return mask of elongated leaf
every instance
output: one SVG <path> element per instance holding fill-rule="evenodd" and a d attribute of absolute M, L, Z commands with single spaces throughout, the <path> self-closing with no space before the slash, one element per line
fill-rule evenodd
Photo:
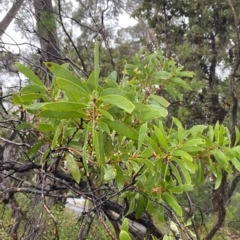
<path fill-rule="evenodd" d="M 182 210 L 176 199 L 173 197 L 174 196 L 166 192 L 164 192 L 161 196 L 161 197 L 165 203 L 169 205 L 178 216 L 182 216 Z"/>
<path fill-rule="evenodd" d="M 127 92 L 125 90 L 117 88 L 106 88 L 108 89 L 104 89 L 101 93 L 100 97 L 101 97 L 109 95 L 117 95 L 126 96 L 127 94 Z"/>
<path fill-rule="evenodd" d="M 72 102 L 53 102 L 49 103 L 45 103 L 41 105 L 41 109 L 45 110 L 54 111 L 72 111 L 81 109 L 87 106 L 88 105 L 80 103 Z"/>
<path fill-rule="evenodd" d="M 172 78 L 171 77 L 171 82 L 175 83 L 179 86 L 187 90 L 191 90 L 192 89 L 185 81 L 180 78 L 176 77 Z"/>
<path fill-rule="evenodd" d="M 81 118 L 85 118 L 87 117 L 85 113 L 80 111 L 56 111 L 44 110 L 39 113 L 39 114 L 41 117 L 54 118 L 60 119 L 64 119 Z"/>
<path fill-rule="evenodd" d="M 144 164 L 145 164 L 150 171 L 154 172 L 155 168 L 154 163 L 147 159 L 135 158 L 131 160 L 134 161 Z"/>
<path fill-rule="evenodd" d="M 214 156 L 219 164 L 225 169 L 227 168 L 228 164 L 228 160 L 224 153 L 219 149 L 216 149 L 213 153 Z"/>
<path fill-rule="evenodd" d="M 104 146 L 102 145 L 104 144 L 103 141 L 103 135 L 101 129 L 99 129 L 99 131 L 94 130 L 93 135 L 94 148 L 96 155 L 97 161 L 99 166 L 103 165 L 105 166 Z"/>
<path fill-rule="evenodd" d="M 44 86 L 43 82 L 39 79 L 37 75 L 35 75 L 35 73 L 27 67 L 22 64 L 18 62 L 19 63 L 15 63 L 15 66 L 17 70 L 25 75 L 29 80 L 31 84 L 36 84 L 42 86 Z"/>
<path fill-rule="evenodd" d="M 182 144 L 182 147 L 191 146 L 191 147 L 194 146 L 202 145 L 206 143 L 204 139 L 199 139 L 201 138 L 197 139 L 191 139 L 187 141 Z"/>
<path fill-rule="evenodd" d="M 20 93 L 22 94 L 33 93 L 44 93 L 46 92 L 46 88 L 43 86 L 41 85 L 31 84 L 29 85 L 28 85 L 21 89 Z"/>
<path fill-rule="evenodd" d="M 17 124 L 16 130 L 20 130 L 33 128 L 33 125 L 29 123 L 22 123 L 18 125 Z"/>
<path fill-rule="evenodd" d="M 98 100 L 101 101 L 106 102 L 123 109 L 127 112 L 131 114 L 135 107 L 133 103 L 131 102 L 126 98 L 120 95 L 112 94 L 108 95 L 106 95 L 99 98 Z"/>
<path fill-rule="evenodd" d="M 215 187 L 214 188 L 215 190 L 218 189 L 221 184 L 222 180 L 222 171 L 219 167 L 217 170 L 217 177 L 215 183 Z"/>
<path fill-rule="evenodd" d="M 38 125 L 36 129 L 41 132 L 55 131 L 53 130 L 55 130 L 53 126 L 50 124 L 49 124 L 42 123 Z"/>
<path fill-rule="evenodd" d="M 123 230 L 127 232 L 129 231 L 129 226 L 128 221 L 125 217 L 124 219 L 121 227 L 121 230 Z"/>
<path fill-rule="evenodd" d="M 22 103 L 31 102 L 34 100 L 41 99 L 41 98 L 45 100 L 47 100 L 46 96 L 45 94 L 35 93 L 30 93 L 26 94 L 22 95 L 21 94 L 20 99 Z"/>
<path fill-rule="evenodd" d="M 159 142 L 165 151 L 166 153 L 168 150 L 168 146 L 166 138 L 165 133 L 162 131 L 156 126 L 154 126 L 154 131 L 157 138 Z"/>
<path fill-rule="evenodd" d="M 156 95 L 152 95 L 148 98 L 151 100 L 151 99 L 154 100 L 161 105 L 165 107 L 168 107 L 170 104 L 166 99 L 160 96 Z"/>
<path fill-rule="evenodd" d="M 134 109 L 134 113 L 136 113 L 138 119 L 145 122 L 146 121 L 154 119 L 162 117 L 161 116 L 161 112 L 160 114 L 159 110 L 154 110 L 147 106 L 143 104 L 137 103 L 136 102 L 133 104 L 137 107 Z"/>
<path fill-rule="evenodd" d="M 106 119 L 101 119 L 101 121 L 107 124 L 110 128 L 114 130 L 119 134 L 123 136 L 125 136 L 129 138 L 134 140 L 138 140 L 138 132 L 133 128 L 119 121 L 113 121 Z"/>
<path fill-rule="evenodd" d="M 29 158 L 31 158 L 35 156 L 36 156 L 36 155 L 38 151 L 42 145 L 42 143 L 40 142 L 38 142 L 30 148 L 27 154 Z"/>
<path fill-rule="evenodd" d="M 171 153 L 175 156 L 180 156 L 183 160 L 187 159 L 186 160 L 192 161 L 192 156 L 186 152 L 181 150 L 175 150 Z"/>
<path fill-rule="evenodd" d="M 65 120 L 62 120 L 56 129 L 52 142 L 51 147 L 51 149 L 53 149 L 57 147 L 59 143 L 59 139 L 61 142 L 60 135 L 62 134 L 63 128 L 66 122 Z"/>
<path fill-rule="evenodd" d="M 191 178 L 186 166 L 185 163 L 181 162 L 183 161 L 174 157 L 172 159 L 177 163 L 179 167 L 182 172 L 187 184 L 191 184 Z"/>
<path fill-rule="evenodd" d="M 124 186 L 125 181 L 123 172 L 121 168 L 117 165 L 114 165 L 114 167 L 116 170 L 116 175 L 115 179 L 118 185 L 118 188 L 121 190 Z"/>
<path fill-rule="evenodd" d="M 72 156 L 68 154 L 66 157 L 66 160 L 68 169 L 72 176 L 74 180 L 78 183 L 80 183 L 81 177 L 81 173 L 78 165 L 76 161 Z"/>
<path fill-rule="evenodd" d="M 240 172 L 240 163 L 238 159 L 236 158 L 231 158 L 230 160 L 236 169 Z"/>
<path fill-rule="evenodd" d="M 147 123 L 144 124 L 140 127 L 138 141 L 138 152 L 140 151 L 141 147 L 146 136 L 147 130 Z"/>
<path fill-rule="evenodd" d="M 131 240 L 130 236 L 129 235 L 125 230 L 121 230 L 119 237 L 120 240 Z"/>
<path fill-rule="evenodd" d="M 74 82 L 67 79 L 60 78 L 56 78 L 56 81 L 60 89 L 61 89 L 69 93 L 73 94 L 73 95 L 77 101 L 81 99 L 83 95 L 85 97 L 87 96 L 88 98 L 90 94 L 88 90 L 82 82 L 81 82 L 77 84 Z"/>
<path fill-rule="evenodd" d="M 160 105 L 151 104 L 147 106 L 152 109 L 154 111 L 160 112 L 159 113 L 161 117 L 166 117 L 168 114 L 168 112 L 166 108 L 160 106 Z"/>
<path fill-rule="evenodd" d="M 169 164 L 171 168 L 172 172 L 173 170 L 174 176 L 175 176 L 177 180 L 179 185 L 182 185 L 182 179 L 180 175 L 179 171 L 175 166 L 174 164 L 170 162 Z"/>
<path fill-rule="evenodd" d="M 90 75 L 88 79 L 87 80 L 87 87 L 90 92 L 92 92 L 92 91 L 97 89 L 97 85 L 99 72 L 93 71 Z"/>

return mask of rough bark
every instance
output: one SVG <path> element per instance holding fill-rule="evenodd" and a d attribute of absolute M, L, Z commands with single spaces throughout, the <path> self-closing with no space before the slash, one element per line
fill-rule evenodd
<path fill-rule="evenodd" d="M 53 10 L 52 1 L 50 0 L 34 0 L 35 18 L 36 16 L 37 27 L 36 31 L 40 41 L 42 61 L 52 61 L 58 63 L 62 63 L 61 58 L 61 56 L 58 44 L 57 37 L 57 30 L 55 16 Z"/>
<path fill-rule="evenodd" d="M 25 0 L 16 0 L 16 1 L 12 6 L 11 8 L 7 13 L 3 20 L 1 21 L 0 26 L 0 37 L 4 34 L 6 30 L 14 18 L 21 7 L 24 1 Z"/>

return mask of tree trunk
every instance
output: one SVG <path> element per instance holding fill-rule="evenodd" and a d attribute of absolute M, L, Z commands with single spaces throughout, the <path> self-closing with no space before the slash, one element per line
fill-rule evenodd
<path fill-rule="evenodd" d="M 14 18 L 21 7 L 24 1 L 25 0 L 16 0 L 16 1 L 11 8 L 7 13 L 6 15 L 0 24 L 0 38 L 3 35 L 10 24 Z"/>
<path fill-rule="evenodd" d="M 52 61 L 58 63 L 62 63 L 61 58 L 61 56 L 58 44 L 57 37 L 57 32 L 56 21 L 51 0 L 34 0 L 35 15 L 36 19 L 37 27 L 36 31 L 40 41 L 42 61 Z"/>

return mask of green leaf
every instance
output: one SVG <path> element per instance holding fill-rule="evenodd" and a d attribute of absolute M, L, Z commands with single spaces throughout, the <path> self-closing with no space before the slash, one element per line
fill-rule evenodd
<path fill-rule="evenodd" d="M 182 172 L 187 184 L 190 184 L 191 182 L 191 178 L 186 166 L 186 164 L 182 162 L 183 161 L 174 157 L 171 158 L 177 163 L 179 167 Z"/>
<path fill-rule="evenodd" d="M 165 203 L 169 205 L 178 216 L 182 216 L 182 210 L 176 199 L 173 197 L 174 196 L 166 192 L 164 192 L 161 196 L 161 197 Z"/>
<path fill-rule="evenodd" d="M 101 110 L 99 111 L 107 118 L 112 121 L 114 121 L 114 120 L 113 116 L 107 111 Z"/>
<path fill-rule="evenodd" d="M 119 88 L 108 88 L 106 89 L 105 89 L 101 92 L 100 97 L 111 95 L 117 95 L 126 96 L 127 94 L 128 93 L 124 90 Z"/>
<path fill-rule="evenodd" d="M 27 154 L 29 158 L 35 157 L 38 151 L 42 145 L 42 144 L 43 143 L 39 142 L 37 143 L 30 148 Z"/>
<path fill-rule="evenodd" d="M 179 149 L 175 150 L 171 153 L 175 156 L 180 156 L 183 160 L 188 159 L 186 160 L 192 161 L 192 156 L 186 152 L 181 150 L 177 150 Z"/>
<path fill-rule="evenodd" d="M 135 101 L 134 105 L 137 107 L 134 109 L 134 114 L 135 112 L 137 116 L 136 117 L 142 121 L 146 121 L 154 119 L 162 117 L 161 116 L 161 112 L 160 114 L 159 110 L 153 110 L 149 107 L 143 104 L 137 103 Z"/>
<path fill-rule="evenodd" d="M 99 166 L 103 165 L 105 166 L 104 144 L 103 139 L 103 134 L 101 129 L 97 130 L 99 131 L 94 130 L 93 135 L 94 151 L 95 149 L 96 158 Z"/>
<path fill-rule="evenodd" d="M 143 196 L 141 195 L 140 194 L 137 202 L 137 205 L 135 211 L 135 218 L 138 219 L 141 217 L 144 210 L 144 204 L 145 200 Z"/>
<path fill-rule="evenodd" d="M 39 113 L 39 115 L 42 117 L 51 118 L 64 119 L 81 118 L 85 118 L 87 117 L 84 112 L 78 111 L 56 111 L 44 110 Z"/>
<path fill-rule="evenodd" d="M 104 179 L 105 181 L 109 181 L 113 179 L 115 179 L 116 175 L 116 171 L 112 165 L 107 164 L 104 168 Z"/>
<path fill-rule="evenodd" d="M 125 110 L 127 112 L 131 114 L 135 107 L 133 103 L 131 102 L 126 98 L 120 95 L 112 94 L 108 95 L 106 95 L 99 98 L 98 101 L 101 101 L 109 103 L 120 108 Z"/>
<path fill-rule="evenodd" d="M 106 78 L 109 79 L 115 82 L 117 81 L 117 72 L 115 70 Z"/>
<path fill-rule="evenodd" d="M 17 124 L 16 130 L 20 130 L 33 128 L 33 125 L 29 123 L 22 123 L 18 125 Z"/>
<path fill-rule="evenodd" d="M 182 141 L 183 131 L 183 127 L 181 123 L 177 118 L 173 117 L 173 119 L 172 117 L 173 121 L 177 127 L 178 129 L 178 138 L 180 144 Z"/>
<path fill-rule="evenodd" d="M 58 147 L 59 143 L 59 139 L 61 143 L 60 135 L 64 133 L 62 133 L 63 129 L 63 128 L 66 123 L 65 119 L 64 121 L 63 119 L 59 124 L 57 128 L 56 129 L 52 142 L 51 147 L 51 149 L 56 149 L 54 148 Z"/>
<path fill-rule="evenodd" d="M 138 162 L 147 166 L 148 169 L 153 172 L 155 171 L 155 167 L 152 161 L 148 160 L 149 159 L 134 158 L 131 162 L 133 161 Z"/>
<path fill-rule="evenodd" d="M 15 63 L 15 66 L 17 70 L 25 75 L 29 80 L 31 84 L 36 84 L 44 87 L 44 84 L 43 83 L 34 72 L 27 67 L 22 64 L 18 62 L 19 63 Z"/>
<path fill-rule="evenodd" d="M 219 149 L 215 149 L 213 152 L 213 154 L 219 164 L 225 169 L 227 168 L 228 164 L 228 160 L 224 153 Z"/>
<path fill-rule="evenodd" d="M 116 170 L 116 175 L 115 179 L 118 185 L 118 188 L 121 189 L 124 187 L 125 180 L 124 175 L 122 170 L 119 166 L 115 164 L 114 167 Z"/>
<path fill-rule="evenodd" d="M 168 115 L 168 111 L 166 110 L 167 109 L 158 105 L 152 104 L 151 104 L 147 106 L 153 110 L 153 111 L 157 111 L 159 113 L 161 117 L 166 117 Z"/>
<path fill-rule="evenodd" d="M 73 95 L 76 100 L 78 101 L 83 97 L 81 96 L 89 97 L 90 95 L 89 91 L 88 90 L 82 82 L 80 82 L 77 84 L 74 82 L 66 79 L 60 78 L 56 78 L 56 81 L 60 89 L 61 89 Z"/>
<path fill-rule="evenodd" d="M 156 95 L 150 95 L 149 99 L 152 100 L 154 100 L 161 105 L 165 107 L 168 107 L 170 104 L 166 99 L 160 96 Z"/>
<path fill-rule="evenodd" d="M 20 96 L 20 99 L 22 103 L 31 102 L 34 100 L 41 99 L 47 100 L 46 96 L 45 94 L 35 93 L 28 93 L 30 94 L 25 94 Z"/>
<path fill-rule="evenodd" d="M 114 130 L 119 134 L 123 136 L 125 136 L 129 138 L 134 140 L 138 140 L 138 132 L 133 128 L 132 128 L 124 123 L 119 121 L 113 121 L 106 119 L 101 119 L 101 121 L 107 124 L 110 128 Z"/>
<path fill-rule="evenodd" d="M 235 158 L 231 158 L 230 160 L 236 169 L 240 172 L 240 163 L 238 159 L 234 157 Z"/>
<path fill-rule="evenodd" d="M 122 230 L 121 231 L 119 237 L 120 240 L 131 240 L 130 236 L 129 235 L 126 231 Z"/>
<path fill-rule="evenodd" d="M 187 90 L 192 90 L 192 89 L 185 81 L 180 78 L 176 77 L 172 77 L 174 78 L 171 78 L 171 82 L 172 82 L 183 88 Z"/>
<path fill-rule="evenodd" d="M 55 131 L 53 130 L 55 130 L 53 126 L 54 125 L 44 123 L 40 123 L 37 127 L 36 129 L 41 132 Z"/>
<path fill-rule="evenodd" d="M 72 102 L 52 102 L 50 103 L 46 103 L 42 104 L 40 108 L 44 110 L 55 111 L 59 111 L 57 112 L 64 111 L 73 111 L 81 109 L 87 106 L 88 105 L 80 103 Z"/>
<path fill-rule="evenodd" d="M 188 140 L 182 144 L 182 147 L 191 146 L 191 147 L 194 146 L 202 145 L 206 143 L 207 142 L 203 139 L 199 139 L 201 138 L 197 139 L 192 139 Z"/>
<path fill-rule="evenodd" d="M 169 165 L 170 166 L 172 171 L 173 171 L 174 175 L 177 180 L 179 185 L 182 185 L 182 179 L 180 175 L 179 171 L 175 166 L 174 164 L 170 162 Z"/>
<path fill-rule="evenodd" d="M 128 221 L 125 217 L 122 223 L 121 230 L 123 230 L 127 232 L 129 231 L 129 226 Z"/>
<path fill-rule="evenodd" d="M 32 84 L 28 85 L 21 89 L 20 92 L 21 94 L 36 93 L 46 93 L 46 88 L 43 86 L 41 85 Z"/>
<path fill-rule="evenodd" d="M 141 126 L 139 130 L 138 145 L 138 152 L 139 152 L 146 136 L 147 132 L 147 123 L 146 123 L 142 125 Z"/>
<path fill-rule="evenodd" d="M 158 127 L 154 125 L 154 131 L 157 138 L 162 147 L 165 151 L 166 153 L 168 150 L 168 146 L 165 134 L 162 129 L 161 131 L 159 127 L 158 129 Z"/>
<path fill-rule="evenodd" d="M 221 184 L 222 180 L 222 170 L 219 168 L 217 168 L 217 177 L 215 183 L 215 187 L 214 188 L 215 190 L 218 189 Z"/>
<path fill-rule="evenodd" d="M 235 137 L 236 135 L 234 146 L 236 146 L 239 142 L 240 138 L 240 134 L 239 130 L 235 125 Z"/>
<path fill-rule="evenodd" d="M 69 154 L 66 157 L 67 167 L 72 176 L 75 181 L 79 184 L 81 179 L 81 173 L 78 165 L 75 159 Z"/>
<path fill-rule="evenodd" d="M 98 80 L 99 72 L 93 71 L 90 75 L 88 79 L 87 80 L 87 86 L 89 91 L 92 92 L 94 90 L 96 90 L 98 85 L 97 86 Z"/>

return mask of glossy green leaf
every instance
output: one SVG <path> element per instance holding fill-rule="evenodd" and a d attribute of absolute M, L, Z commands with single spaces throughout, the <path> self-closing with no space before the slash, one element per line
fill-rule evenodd
<path fill-rule="evenodd" d="M 235 137 L 236 135 L 235 140 L 234 146 L 236 146 L 239 142 L 240 138 L 240 134 L 239 130 L 235 125 Z"/>
<path fill-rule="evenodd" d="M 112 94 L 108 95 L 106 95 L 99 98 L 98 100 L 101 101 L 109 103 L 120 108 L 125 110 L 127 112 L 131 114 L 135 107 L 133 103 L 131 102 L 126 98 L 120 95 Z"/>
<path fill-rule="evenodd" d="M 111 95 L 119 95 L 123 96 L 123 97 L 127 95 L 127 92 L 125 90 L 118 88 L 109 88 L 105 89 L 101 92 L 100 97 Z"/>
<path fill-rule="evenodd" d="M 46 96 L 45 94 L 35 93 L 30 93 L 26 94 L 22 95 L 21 94 L 20 99 L 22 103 L 31 102 L 34 100 L 41 99 L 47 100 Z"/>
<path fill-rule="evenodd" d="M 161 112 L 160 114 L 159 110 L 154 110 L 147 106 L 143 104 L 138 103 L 134 103 L 134 105 L 137 107 L 134 109 L 134 113 L 136 113 L 138 119 L 145 122 L 146 121 L 154 119 L 162 117 L 161 116 Z"/>
<path fill-rule="evenodd" d="M 130 236 L 129 235 L 126 231 L 122 230 L 121 231 L 119 237 L 120 240 L 131 240 Z"/>
<path fill-rule="evenodd" d="M 151 161 L 147 159 L 135 158 L 131 160 L 137 162 L 138 162 L 147 166 L 147 167 L 150 171 L 154 172 L 155 168 L 155 167 L 152 161 Z"/>
<path fill-rule="evenodd" d="M 42 104 L 40 108 L 43 110 L 56 111 L 60 112 L 61 111 L 73 111 L 81 109 L 87 106 L 88 105 L 80 103 L 72 102 L 51 102 Z"/>
<path fill-rule="evenodd" d="M 114 121 L 114 119 L 112 115 L 107 111 L 101 110 L 99 110 L 103 115 L 109 119 L 109 120 Z"/>
<path fill-rule="evenodd" d="M 122 223 L 121 230 L 123 230 L 127 232 L 129 231 L 129 226 L 128 221 L 125 217 Z"/>
<path fill-rule="evenodd" d="M 161 197 L 165 203 L 169 205 L 178 216 L 182 216 L 182 210 L 176 199 L 173 197 L 174 196 L 166 192 L 164 192 Z"/>
<path fill-rule="evenodd" d="M 187 90 L 192 90 L 192 88 L 185 82 L 187 81 L 182 80 L 182 79 L 177 77 L 173 77 L 172 79 L 171 77 L 171 82 L 172 82 L 183 88 Z"/>
<path fill-rule="evenodd" d="M 27 153 L 28 157 L 30 158 L 35 157 L 39 149 L 41 148 L 42 144 L 41 142 L 38 142 L 32 146 Z"/>
<path fill-rule="evenodd" d="M 124 175 L 122 170 L 118 165 L 114 165 L 114 167 L 116 170 L 116 176 L 115 178 L 118 185 L 118 188 L 121 189 L 124 187 L 125 180 Z"/>
<path fill-rule="evenodd" d="M 110 128 L 114 130 L 119 134 L 123 136 L 125 136 L 129 138 L 134 140 L 138 140 L 138 132 L 133 128 L 127 125 L 122 122 L 118 121 L 111 121 L 107 119 L 102 119 L 100 120 L 107 124 Z"/>
<path fill-rule="evenodd" d="M 99 166 L 103 165 L 105 166 L 104 144 L 103 139 L 103 134 L 100 128 L 98 131 L 94 130 L 93 135 L 94 151 L 95 149 L 96 158 Z M 105 179 L 105 174 L 104 177 Z"/>
<path fill-rule="evenodd" d="M 197 139 L 192 139 L 188 140 L 182 144 L 182 147 L 191 146 L 191 147 L 194 146 L 202 145 L 206 143 L 204 139 L 199 139 L 201 138 Z"/>
<path fill-rule="evenodd" d="M 167 109 L 158 105 L 153 104 L 149 104 L 148 106 L 150 109 L 159 113 L 161 117 L 165 117 L 169 114 L 168 113 Z"/>
<path fill-rule="evenodd" d="M 22 123 L 18 125 L 17 124 L 16 130 L 21 130 L 33 128 L 33 125 L 29 123 Z"/>
<path fill-rule="evenodd" d="M 180 156 L 183 160 L 187 159 L 186 160 L 192 161 L 192 156 L 186 152 L 181 150 L 177 150 L 179 149 L 175 150 L 171 153 L 175 156 Z"/>
<path fill-rule="evenodd" d="M 81 99 L 83 95 L 85 98 L 86 96 L 89 97 L 90 95 L 89 91 L 88 90 L 82 82 L 80 82 L 77 84 L 74 82 L 67 79 L 59 78 L 60 77 L 56 78 L 56 81 L 60 89 L 61 89 L 65 91 L 70 93 L 71 95 L 72 93 L 74 97 L 77 101 Z"/>
<path fill-rule="evenodd" d="M 142 125 L 141 126 L 139 130 L 138 145 L 138 152 L 139 152 L 141 148 L 147 133 L 147 123 L 146 123 Z"/>
<path fill-rule="evenodd" d="M 169 165 L 174 174 L 175 177 L 178 182 L 179 185 L 182 185 L 182 179 L 180 174 L 179 171 L 174 164 L 170 162 Z"/>
<path fill-rule="evenodd" d="M 22 88 L 20 91 L 21 94 L 36 93 L 42 93 L 42 94 L 46 92 L 46 88 L 45 87 L 41 85 L 31 84 L 32 85 L 28 85 Z"/>
<path fill-rule="evenodd" d="M 235 158 L 231 158 L 230 160 L 236 169 L 240 172 L 240 162 L 237 158 L 233 157 Z"/>
<path fill-rule="evenodd" d="M 40 123 L 37 127 L 36 129 L 41 132 L 55 131 L 53 130 L 55 130 L 53 126 L 54 125 L 44 123 Z"/>
<path fill-rule="evenodd" d="M 106 78 L 109 79 L 115 82 L 117 81 L 117 72 L 115 70 Z"/>
<path fill-rule="evenodd" d="M 159 127 L 158 129 L 158 127 L 154 125 L 154 131 L 157 138 L 162 147 L 165 151 L 166 153 L 168 150 L 168 146 L 165 134 L 162 129 L 161 131 Z"/>
<path fill-rule="evenodd" d="M 154 100 L 161 105 L 165 107 L 168 107 L 170 104 L 166 99 L 160 96 L 156 95 L 152 95 L 148 98 L 151 100 Z"/>
<path fill-rule="evenodd" d="M 84 112 L 78 111 L 56 111 L 44 110 L 39 113 L 39 116 L 49 118 L 65 119 L 80 118 L 85 118 L 87 117 Z"/>
<path fill-rule="evenodd" d="M 87 82 L 87 87 L 90 92 L 92 92 L 92 91 L 97 89 L 97 85 L 99 72 L 93 71 L 88 78 L 86 84 Z"/>
<path fill-rule="evenodd" d="M 175 158 L 172 159 L 178 164 L 178 165 L 181 171 L 182 172 L 187 184 L 190 184 L 191 182 L 191 178 L 185 163 L 183 163 L 183 161 L 179 159 Z"/>
<path fill-rule="evenodd" d="M 55 132 L 54 135 L 51 146 L 51 149 L 54 149 L 59 146 L 59 142 L 63 141 L 62 140 L 60 136 L 62 133 L 63 135 L 63 128 L 66 123 L 66 120 L 62 120 L 59 124 L 58 127 L 57 127 Z"/>
<path fill-rule="evenodd" d="M 182 124 L 178 119 L 173 117 L 174 118 L 172 118 L 175 125 L 177 126 L 178 130 L 178 138 L 180 144 L 182 142 L 183 130 L 184 130 Z"/>
<path fill-rule="evenodd" d="M 34 72 L 27 67 L 22 64 L 18 62 L 19 63 L 15 63 L 15 66 L 17 70 L 25 75 L 29 80 L 31 84 L 36 84 L 42 86 L 44 86 L 43 82 L 42 82 Z"/>
<path fill-rule="evenodd" d="M 144 197 L 141 195 L 140 194 L 137 201 L 137 205 L 135 211 L 135 218 L 138 219 L 142 216 L 144 209 Z"/>
<path fill-rule="evenodd" d="M 215 187 L 214 188 L 215 190 L 218 189 L 221 184 L 222 180 L 222 170 L 219 168 L 217 168 L 217 177 L 215 183 Z"/>
<path fill-rule="evenodd" d="M 77 183 L 80 183 L 81 177 L 81 173 L 78 165 L 75 159 L 69 154 L 66 157 L 67 167 L 73 178 Z"/>
<path fill-rule="evenodd" d="M 215 152 L 214 150 L 213 154 L 219 164 L 224 168 L 226 168 L 228 165 L 228 160 L 224 153 L 219 149 L 215 149 Z"/>

